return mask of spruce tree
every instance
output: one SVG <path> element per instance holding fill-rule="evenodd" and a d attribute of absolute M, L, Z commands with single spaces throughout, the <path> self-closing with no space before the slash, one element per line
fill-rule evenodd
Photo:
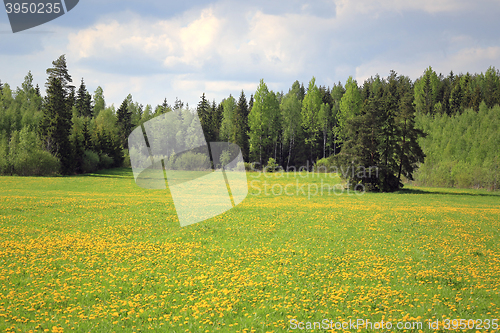
<path fill-rule="evenodd" d="M 45 105 L 43 109 L 43 116 L 40 127 L 40 133 L 44 144 L 44 148 L 59 159 L 61 163 L 61 170 L 63 174 L 70 174 L 73 170 L 73 165 L 72 161 L 73 153 L 69 138 L 72 124 L 71 119 L 71 112 L 68 108 L 67 100 L 64 88 L 60 79 L 56 77 L 49 77 L 47 93 Z"/>
<path fill-rule="evenodd" d="M 243 158 L 246 161 L 248 161 L 249 155 L 248 130 L 249 132 L 248 119 L 248 106 L 247 102 L 246 97 L 242 89 L 236 108 L 235 113 L 235 134 L 234 141 L 240 148 L 242 152 Z"/>
<path fill-rule="evenodd" d="M 215 133 L 211 119 L 212 115 L 210 105 L 208 101 L 205 96 L 204 92 L 201 97 L 201 101 L 198 104 L 196 110 L 205 136 L 206 142 L 213 142 L 215 138 Z"/>
<path fill-rule="evenodd" d="M 118 109 L 116 114 L 117 116 L 117 125 L 119 129 L 120 141 L 124 148 L 128 148 L 128 137 L 132 130 L 132 125 L 131 118 L 132 114 L 129 110 L 129 99 L 126 98 L 122 103 Z"/>
<path fill-rule="evenodd" d="M 91 96 L 87 90 L 82 77 L 80 88 L 79 86 L 78 92 L 76 98 L 75 106 L 79 116 L 90 117 L 92 117 L 92 105 Z"/>

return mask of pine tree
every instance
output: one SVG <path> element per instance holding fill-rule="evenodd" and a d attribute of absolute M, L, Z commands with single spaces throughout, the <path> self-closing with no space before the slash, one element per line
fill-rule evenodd
<path fill-rule="evenodd" d="M 47 86 L 53 78 L 58 78 L 60 81 L 63 88 L 65 92 L 66 96 L 70 96 L 72 91 L 74 92 L 75 86 L 71 85 L 72 79 L 68 72 L 66 59 L 64 54 L 51 63 L 54 67 L 46 69 L 46 73 L 48 74 Z"/>
<path fill-rule="evenodd" d="M 68 107 L 64 88 L 59 78 L 55 77 L 49 77 L 47 93 L 43 116 L 40 128 L 41 136 L 43 139 L 45 149 L 55 156 L 58 157 L 61 163 L 61 170 L 63 174 L 70 174 L 73 170 L 72 159 L 73 153 L 69 138 L 71 127 L 71 113 Z"/>
<path fill-rule="evenodd" d="M 422 130 L 415 127 L 415 111 L 413 105 L 413 99 L 410 88 L 408 89 L 399 101 L 399 107 L 398 114 L 395 120 L 398 136 L 395 153 L 396 153 L 399 165 L 397 178 L 398 180 L 398 184 L 401 184 L 401 175 L 404 175 L 408 180 L 413 180 L 413 174 L 417 167 L 418 163 L 423 163 L 425 156 L 418 142 L 418 139 L 427 135 Z"/>
<path fill-rule="evenodd" d="M 358 114 L 346 120 L 344 129 L 345 139 L 341 152 L 335 156 L 335 160 L 340 168 L 340 172 L 347 175 L 348 184 L 351 189 L 359 190 L 378 191 L 381 187 L 381 181 L 378 177 L 378 172 L 381 165 L 381 158 L 379 148 L 381 141 L 381 125 L 383 121 L 380 111 L 382 107 L 381 99 L 377 96 L 371 95 L 364 103 Z"/>
<path fill-rule="evenodd" d="M 381 100 L 380 109 L 380 113 L 382 117 L 382 122 L 378 125 L 381 127 L 380 150 L 381 159 L 380 166 L 381 189 L 384 191 L 388 191 L 399 186 L 396 182 L 396 175 L 397 166 L 395 152 L 397 133 L 395 125 L 395 119 L 398 109 L 398 102 L 400 95 L 398 89 L 399 82 L 395 72 L 391 71 L 384 85 L 380 84 L 380 90 L 374 89 L 373 94 L 374 98 Z"/>

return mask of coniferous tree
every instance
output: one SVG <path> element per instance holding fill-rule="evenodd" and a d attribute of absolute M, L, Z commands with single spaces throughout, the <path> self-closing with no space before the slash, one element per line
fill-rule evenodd
<path fill-rule="evenodd" d="M 87 117 L 92 117 L 92 103 L 91 96 L 87 90 L 82 77 L 80 88 L 79 86 L 78 92 L 76 98 L 75 106 L 77 111 L 77 115 Z"/>
<path fill-rule="evenodd" d="M 242 89 L 236 108 L 235 113 L 235 131 L 234 142 L 240 147 L 244 161 L 249 161 L 249 148 L 248 137 L 247 133 L 249 129 L 248 124 L 248 107 L 246 97 Z"/>
<path fill-rule="evenodd" d="M 68 174 L 72 172 L 72 161 L 73 153 L 69 138 L 71 126 L 71 114 L 67 104 L 67 99 L 65 95 L 65 91 L 60 79 L 56 77 L 49 77 L 47 93 L 42 121 L 40 129 L 45 149 L 55 156 L 58 157 L 61 163 L 61 170 L 63 174 Z"/>
<path fill-rule="evenodd" d="M 214 129 L 212 125 L 212 114 L 210 104 L 206 98 L 205 93 L 202 93 L 201 100 L 198 104 L 196 110 L 205 136 L 206 142 L 213 142 L 215 139 L 215 133 Z"/>
<path fill-rule="evenodd" d="M 484 100 L 488 108 L 492 108 L 496 104 L 500 104 L 500 74 L 496 71 L 494 67 L 489 67 L 484 76 L 484 85 L 483 83 L 484 89 Z"/>
<path fill-rule="evenodd" d="M 398 89 L 399 82 L 395 72 L 392 70 L 384 85 L 381 84 L 380 80 L 376 81 L 381 86 L 380 94 L 375 88 L 374 92 L 375 98 L 379 98 L 383 100 L 383 103 L 380 112 L 382 116 L 381 128 L 380 151 L 381 158 L 380 169 L 381 188 L 385 191 L 393 190 L 400 187 L 399 186 L 396 181 L 396 172 L 397 166 L 395 152 L 395 146 L 397 138 L 397 132 L 395 124 L 395 118 L 398 111 L 399 92 Z"/>
<path fill-rule="evenodd" d="M 216 109 L 213 109 L 213 120 L 212 118 L 214 128 L 216 128 L 216 141 L 222 141 L 221 138 L 221 126 L 223 117 L 224 109 L 223 104 L 222 102 L 218 104 L 214 101 L 213 106 Z"/>
<path fill-rule="evenodd" d="M 463 95 L 462 85 L 460 83 L 461 77 L 459 76 L 454 80 L 453 85 L 451 90 L 449 102 L 450 114 L 460 114 L 461 112 L 462 103 Z"/>
<path fill-rule="evenodd" d="M 132 114 L 129 110 L 129 100 L 130 99 L 126 98 L 119 107 L 117 111 L 117 123 L 120 135 L 120 139 L 121 143 L 124 148 L 128 148 L 128 137 L 132 130 L 132 125 L 131 118 Z"/>
<path fill-rule="evenodd" d="M 46 72 L 48 75 L 47 86 L 54 77 L 59 79 L 67 97 L 71 96 L 71 92 L 75 93 L 74 92 L 75 87 L 69 83 L 73 82 L 71 76 L 68 72 L 66 60 L 64 53 L 59 58 L 52 62 L 53 67 L 46 70 Z"/>
<path fill-rule="evenodd" d="M 395 152 L 397 156 L 399 166 L 397 178 L 398 180 L 398 185 L 401 184 L 401 175 L 403 175 L 409 180 L 413 180 L 413 174 L 419 163 L 423 163 L 425 156 L 418 142 L 419 138 L 425 137 L 427 135 L 420 129 L 416 128 L 415 121 L 415 113 L 411 88 L 405 91 L 399 101 L 398 113 L 395 120 L 398 135 Z M 406 78 L 407 86 L 410 86 L 409 79 Z"/>
<path fill-rule="evenodd" d="M 349 187 L 356 190 L 371 190 L 376 191 L 380 190 L 382 185 L 379 177 L 379 170 L 381 166 L 381 159 L 379 147 L 381 142 L 382 136 L 381 126 L 383 119 L 381 114 L 382 104 L 382 99 L 378 96 L 372 93 L 364 103 L 358 114 L 352 117 L 347 118 L 344 129 L 345 139 L 340 153 L 335 156 L 335 160 L 340 168 L 340 172 L 346 174 Z"/>

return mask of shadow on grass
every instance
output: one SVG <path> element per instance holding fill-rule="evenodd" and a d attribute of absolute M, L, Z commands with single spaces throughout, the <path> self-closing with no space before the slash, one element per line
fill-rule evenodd
<path fill-rule="evenodd" d="M 479 192 L 480 193 L 468 192 L 454 192 L 451 190 L 458 190 L 456 189 L 451 189 L 448 191 L 438 189 L 434 190 L 427 190 L 415 188 L 404 188 L 400 190 L 393 193 L 400 194 L 424 194 L 431 195 L 429 194 L 444 195 L 466 196 L 489 197 L 496 197 L 500 199 L 500 192 L 483 193 Z M 469 191 L 478 191 L 472 189 Z"/>
<path fill-rule="evenodd" d="M 131 168 L 113 168 L 115 169 L 110 169 L 102 170 L 92 173 L 77 175 L 80 177 L 87 177 L 108 178 L 134 178 L 133 173 Z"/>

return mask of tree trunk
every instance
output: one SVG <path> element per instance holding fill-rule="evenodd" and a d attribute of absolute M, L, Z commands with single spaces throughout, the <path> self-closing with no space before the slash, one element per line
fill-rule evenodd
<path fill-rule="evenodd" d="M 405 153 L 404 151 L 406 136 L 406 124 L 407 120 L 405 118 L 405 123 L 403 135 L 401 151 L 400 160 L 399 170 L 398 175 L 398 184 L 400 181 L 402 169 L 402 165 L 403 159 Z"/>
<path fill-rule="evenodd" d="M 293 133 L 292 132 L 292 136 L 290 140 L 289 148 L 289 152 L 287 164 L 287 171 L 289 166 L 291 155 L 292 147 L 294 139 Z"/>

